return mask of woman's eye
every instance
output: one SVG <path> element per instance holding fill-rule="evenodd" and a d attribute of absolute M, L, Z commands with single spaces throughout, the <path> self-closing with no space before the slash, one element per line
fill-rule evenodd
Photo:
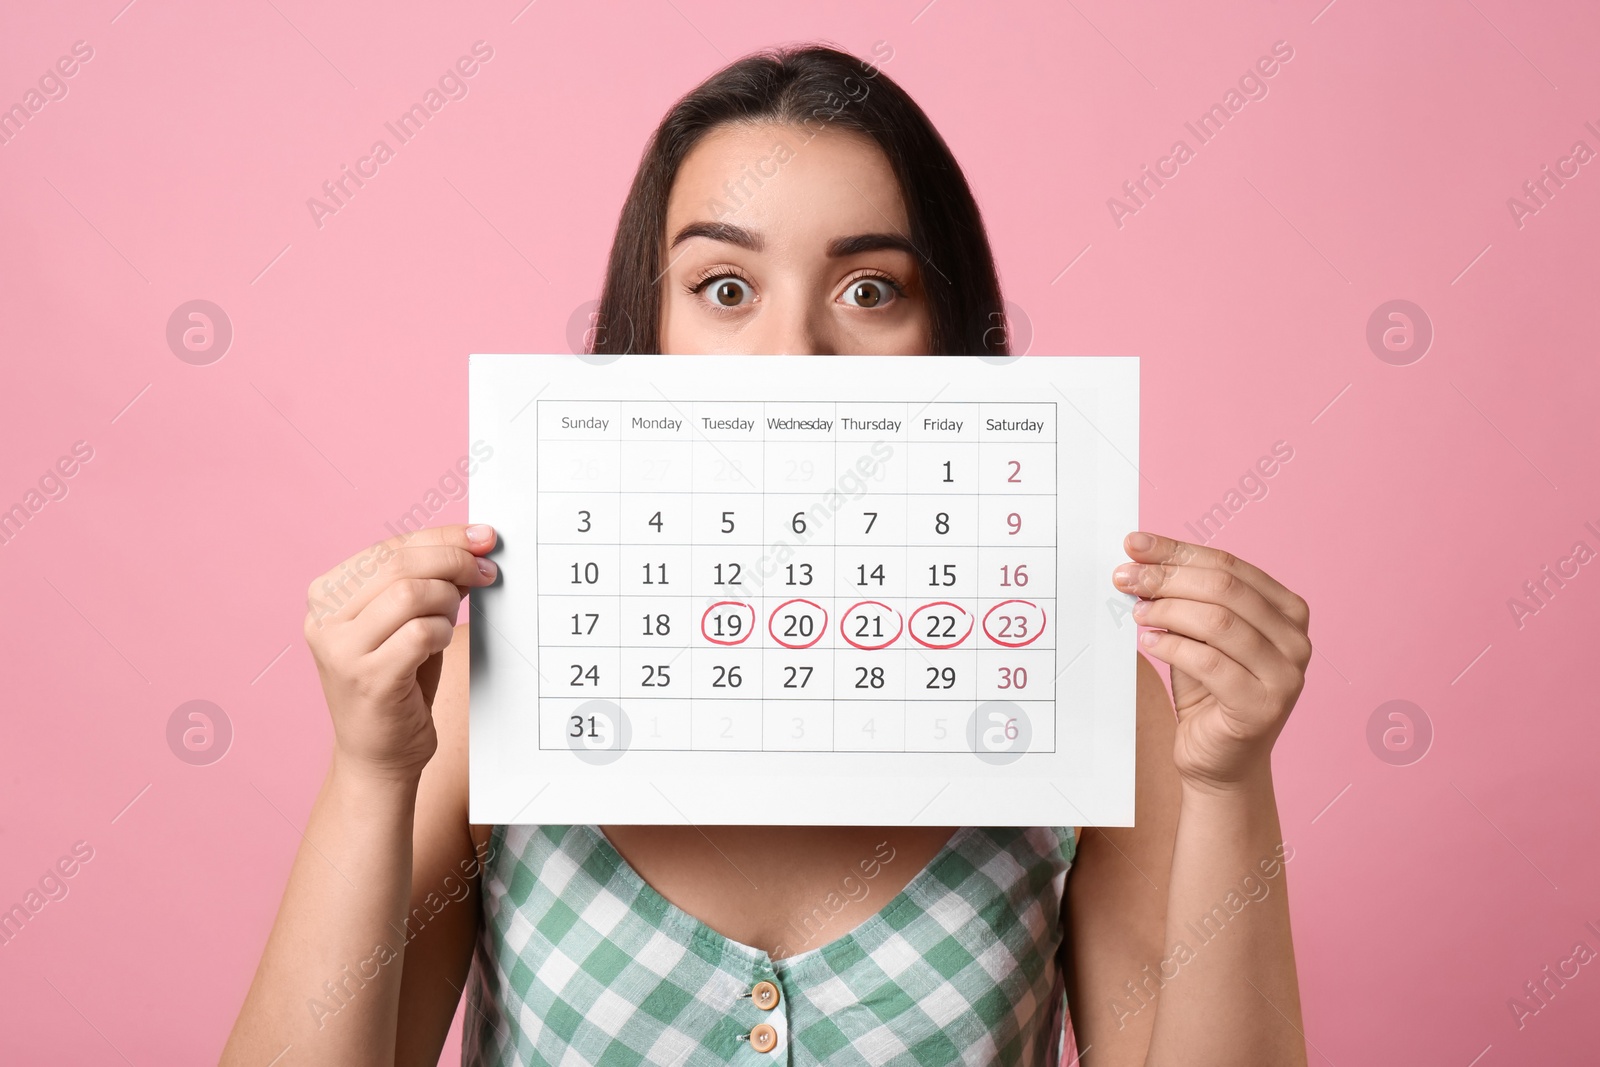
<path fill-rule="evenodd" d="M 751 287 L 743 280 L 733 276 L 725 276 L 708 285 L 706 290 L 712 302 L 723 308 L 735 308 L 750 302 L 753 297 Z"/>
<path fill-rule="evenodd" d="M 844 294 L 846 304 L 864 308 L 875 308 L 886 304 L 894 299 L 894 289 L 886 280 L 876 278 L 866 277 L 852 281 Z"/>

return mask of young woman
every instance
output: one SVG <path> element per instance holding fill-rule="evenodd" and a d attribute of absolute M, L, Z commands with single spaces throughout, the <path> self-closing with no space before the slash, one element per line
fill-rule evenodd
<path fill-rule="evenodd" d="M 1143 651 L 1170 666 L 1173 702 L 1147 659 L 1138 661 L 1136 827 L 1119 829 L 1049 827 L 471 826 L 467 808 L 467 625 L 453 626 L 463 594 L 496 580 L 491 527 L 442 526 L 374 546 L 311 583 L 306 628 L 337 739 L 262 960 L 223 1057 L 225 1064 L 435 1064 L 465 988 L 467 1064 L 1048 1064 L 1063 1056 L 1063 1008 L 1088 1065 L 1305 1064 L 1279 829 L 1270 752 L 1302 687 L 1310 652 L 1306 603 L 1256 567 L 1216 550 L 1135 531 L 1108 588 L 1136 594 Z M 648 147 L 623 210 L 605 281 L 595 352 L 1007 354 L 1002 300 L 979 211 L 957 164 L 921 109 L 878 68 L 825 47 L 755 54 L 724 69 L 672 107 Z M 768 800 L 729 795 L 730 806 Z"/>

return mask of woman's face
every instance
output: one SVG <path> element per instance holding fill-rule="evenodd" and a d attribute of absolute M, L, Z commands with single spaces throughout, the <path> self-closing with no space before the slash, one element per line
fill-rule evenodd
<path fill-rule="evenodd" d="M 669 354 L 928 354 L 930 324 L 918 261 L 905 235 L 909 232 L 906 208 L 889 162 L 877 144 L 864 135 L 829 126 L 817 132 L 789 125 L 724 125 L 707 134 L 683 161 L 669 198 L 665 239 L 667 269 L 661 279 L 661 352 Z"/>

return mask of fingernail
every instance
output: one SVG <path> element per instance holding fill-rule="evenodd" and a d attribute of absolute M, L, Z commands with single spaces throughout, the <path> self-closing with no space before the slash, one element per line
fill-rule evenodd
<path fill-rule="evenodd" d="M 1124 564 L 1115 569 L 1113 575 L 1114 581 L 1121 586 L 1133 586 L 1136 582 L 1138 574 L 1142 568 L 1136 564 Z"/>
<path fill-rule="evenodd" d="M 498 568 L 494 561 L 485 557 L 481 557 L 476 560 L 478 569 L 481 575 L 486 578 L 493 579 L 497 573 Z"/>
<path fill-rule="evenodd" d="M 1132 614 L 1135 618 L 1143 618 L 1148 612 L 1151 602 L 1147 600 L 1142 599 L 1135 602 L 1131 610 Z"/>
<path fill-rule="evenodd" d="M 474 524 L 466 527 L 465 533 L 468 540 L 474 543 L 486 543 L 491 539 L 493 531 L 491 526 L 483 524 Z"/>
<path fill-rule="evenodd" d="M 1154 547 L 1155 540 L 1150 534 L 1142 532 L 1135 532 L 1128 536 L 1127 541 L 1128 547 L 1134 551 L 1147 551 Z"/>
<path fill-rule="evenodd" d="M 1152 647 L 1160 640 L 1160 632 L 1156 631 L 1146 631 L 1140 635 L 1139 640 L 1140 644 L 1146 647 Z"/>

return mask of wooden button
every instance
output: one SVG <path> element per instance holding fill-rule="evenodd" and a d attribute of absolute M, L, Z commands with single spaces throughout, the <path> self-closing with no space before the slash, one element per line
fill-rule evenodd
<path fill-rule="evenodd" d="M 764 980 L 756 984 L 752 989 L 751 996 L 756 1006 L 765 1011 L 769 1011 L 776 1007 L 779 1002 L 780 996 L 778 988 L 772 982 Z"/>
<path fill-rule="evenodd" d="M 773 1050 L 777 1043 L 777 1032 L 773 1026 L 763 1023 L 754 1027 L 748 1036 L 752 1046 L 758 1052 L 768 1052 Z"/>

